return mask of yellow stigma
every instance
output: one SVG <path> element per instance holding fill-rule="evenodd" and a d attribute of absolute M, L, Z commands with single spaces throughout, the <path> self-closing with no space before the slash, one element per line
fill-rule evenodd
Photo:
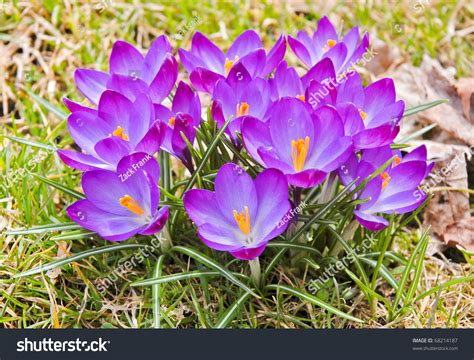
<path fill-rule="evenodd" d="M 130 140 L 129 139 L 128 135 L 124 133 L 123 128 L 121 126 L 117 126 L 117 127 L 113 132 L 112 134 L 115 136 L 119 137 L 126 141 Z"/>
<path fill-rule="evenodd" d="M 230 70 L 234 64 L 234 63 L 238 61 L 238 56 L 235 56 L 235 59 L 233 61 L 227 58 L 226 58 L 225 63 L 226 77 L 229 74 Z"/>
<path fill-rule="evenodd" d="M 328 39 L 327 42 L 326 46 L 323 48 L 323 52 L 326 52 L 332 48 L 337 44 L 337 41 L 332 39 Z"/>
<path fill-rule="evenodd" d="M 171 128 L 172 127 L 175 125 L 175 117 L 171 117 L 168 122 L 168 124 Z"/>
<path fill-rule="evenodd" d="M 363 121 L 364 120 L 367 118 L 367 114 L 363 111 L 360 109 L 359 108 L 359 113 Z"/>
<path fill-rule="evenodd" d="M 235 220 L 243 234 L 248 235 L 250 232 L 250 218 L 249 211 L 247 206 L 245 206 L 243 211 L 239 214 L 235 209 L 233 213 Z"/>
<path fill-rule="evenodd" d="M 401 160 L 399 156 L 397 155 L 395 155 L 394 164 L 393 162 L 393 167 L 394 167 L 400 164 Z"/>
<path fill-rule="evenodd" d="M 305 96 L 303 95 L 296 95 L 296 99 L 297 98 L 302 101 L 305 102 Z"/>
<path fill-rule="evenodd" d="M 239 104 L 237 104 L 236 111 L 236 117 L 244 116 L 249 114 L 249 105 L 247 102 L 243 102 Z"/>
<path fill-rule="evenodd" d="M 293 140 L 292 143 L 292 153 L 293 163 L 295 171 L 299 172 L 302 171 L 305 163 L 306 158 L 309 148 L 309 143 L 310 139 L 308 135 L 304 140 L 302 139 L 298 139 L 297 141 Z"/>
<path fill-rule="evenodd" d="M 380 175 L 383 181 L 382 186 L 382 192 L 385 189 L 389 182 L 390 182 L 391 178 L 387 172 L 385 172 Z"/>
<path fill-rule="evenodd" d="M 130 211 L 137 215 L 143 215 L 144 211 L 131 196 L 127 195 L 123 196 L 125 197 L 120 198 L 120 205 L 126 208 Z"/>

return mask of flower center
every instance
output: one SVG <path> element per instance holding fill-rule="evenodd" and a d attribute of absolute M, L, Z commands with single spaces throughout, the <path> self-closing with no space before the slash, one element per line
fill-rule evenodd
<path fill-rule="evenodd" d="M 174 127 L 175 123 L 175 117 L 171 117 L 168 122 L 168 124 L 170 127 Z"/>
<path fill-rule="evenodd" d="M 235 209 L 233 213 L 235 220 L 243 234 L 248 235 L 250 232 L 250 218 L 249 211 L 247 206 L 245 206 L 243 211 L 239 214 Z"/>
<path fill-rule="evenodd" d="M 395 155 L 395 157 L 393 167 L 394 167 L 400 164 L 401 160 L 399 156 L 397 155 Z"/>
<path fill-rule="evenodd" d="M 143 215 L 144 211 L 131 196 L 127 195 L 124 195 L 124 197 L 120 198 L 119 203 L 120 201 L 120 205 L 126 208 L 133 213 L 137 215 Z"/>
<path fill-rule="evenodd" d="M 112 132 L 113 136 L 116 136 L 121 138 L 126 141 L 130 140 L 129 139 L 128 135 L 124 133 L 124 131 L 122 127 L 121 126 L 117 126 L 117 128 Z"/>
<path fill-rule="evenodd" d="M 305 96 L 303 95 L 296 95 L 296 99 L 297 98 L 302 101 L 305 102 Z"/>
<path fill-rule="evenodd" d="M 236 109 L 236 117 L 244 116 L 249 114 L 249 105 L 247 102 L 243 102 L 239 104 L 237 104 Z"/>
<path fill-rule="evenodd" d="M 367 114 L 363 111 L 361 109 L 357 109 L 359 110 L 360 117 L 361 115 L 362 120 L 365 120 L 367 118 Z"/>
<path fill-rule="evenodd" d="M 234 64 L 234 63 L 238 61 L 238 56 L 236 55 L 234 60 L 233 61 L 227 58 L 226 58 L 225 63 L 226 77 L 229 74 L 230 70 Z"/>
<path fill-rule="evenodd" d="M 387 172 L 384 172 L 380 175 L 383 181 L 382 186 L 382 191 L 384 190 L 389 183 L 391 179 L 391 178 Z"/>
<path fill-rule="evenodd" d="M 293 163 L 295 171 L 299 172 L 303 169 L 308 151 L 309 149 L 309 143 L 310 139 L 309 136 L 306 136 L 305 139 L 292 140 L 292 153 Z"/>
<path fill-rule="evenodd" d="M 337 44 L 337 41 L 332 39 L 328 39 L 327 42 L 326 46 L 323 48 L 323 52 L 326 52 L 332 48 Z"/>

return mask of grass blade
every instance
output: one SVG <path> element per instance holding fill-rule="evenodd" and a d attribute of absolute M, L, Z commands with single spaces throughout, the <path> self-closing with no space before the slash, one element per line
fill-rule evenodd
<path fill-rule="evenodd" d="M 153 278 L 135 282 L 130 285 L 136 287 L 141 286 L 147 286 L 166 283 L 175 281 L 186 280 L 203 277 L 204 276 L 218 276 L 223 274 L 217 271 L 192 271 L 190 272 L 186 272 L 175 274 L 164 276 L 156 276 Z"/>
<path fill-rule="evenodd" d="M 161 317 L 160 314 L 161 307 L 160 302 L 160 285 L 155 283 L 152 287 L 153 314 L 153 328 L 160 328 Z M 160 255 L 157 261 L 156 266 L 154 272 L 154 277 L 160 277 L 162 272 L 162 268 L 164 260 L 164 255 Z"/>
<path fill-rule="evenodd" d="M 45 177 L 37 174 L 32 174 L 33 176 L 37 178 L 41 181 L 67 194 L 68 194 L 77 199 L 84 199 L 85 195 L 81 193 L 76 191 L 56 182 Z"/>
<path fill-rule="evenodd" d="M 12 141 L 26 145 L 38 148 L 47 149 L 45 150 L 53 152 L 57 150 L 53 147 L 53 146 L 45 144 L 22 138 L 20 138 L 12 136 L 4 136 L 7 138 Z"/>
<path fill-rule="evenodd" d="M 74 262 L 88 257 L 110 252 L 124 250 L 135 249 L 147 246 L 144 244 L 117 244 L 119 245 L 105 246 L 94 249 L 90 249 L 72 256 L 58 260 L 52 262 L 29 270 L 15 275 L 14 278 L 24 277 L 33 275 L 37 274 Z"/>
<path fill-rule="evenodd" d="M 247 292 L 248 293 L 245 293 L 237 299 L 221 318 L 220 318 L 218 322 L 215 326 L 215 328 L 220 329 L 225 328 L 237 315 L 238 310 L 240 309 L 241 305 L 247 301 L 251 294 Z"/>
<path fill-rule="evenodd" d="M 441 100 L 436 100 L 428 103 L 419 105 L 405 110 L 403 117 L 411 116 L 412 115 L 417 113 L 431 108 L 441 104 L 446 103 L 450 100 L 447 99 L 439 99 Z"/>
<path fill-rule="evenodd" d="M 245 291 L 251 293 L 254 297 L 260 298 L 253 290 L 236 278 L 234 274 L 210 258 L 203 254 L 192 249 L 187 248 L 178 246 L 172 248 L 172 250 L 182 253 L 191 257 L 205 265 L 219 272 L 230 281 L 241 288 Z"/>
<path fill-rule="evenodd" d="M 357 322 L 362 323 L 364 321 L 351 315 L 347 314 L 340 310 L 324 302 L 316 297 L 309 294 L 301 291 L 297 289 L 284 285 L 276 285 L 268 285 L 264 289 L 282 291 L 288 293 L 301 299 L 307 301 L 320 307 L 340 317 Z"/>
<path fill-rule="evenodd" d="M 30 228 L 22 229 L 16 229 L 10 230 L 5 232 L 6 235 L 20 235 L 37 234 L 41 233 L 67 230 L 80 229 L 81 226 L 73 222 L 67 222 L 65 223 L 57 223 L 44 225 L 36 226 Z"/>
<path fill-rule="evenodd" d="M 52 104 L 48 101 L 44 99 L 32 92 L 28 90 L 25 91 L 37 102 L 37 103 L 41 105 L 49 111 L 53 113 L 59 118 L 62 120 L 66 120 L 68 116 L 68 114 L 58 107 Z"/>

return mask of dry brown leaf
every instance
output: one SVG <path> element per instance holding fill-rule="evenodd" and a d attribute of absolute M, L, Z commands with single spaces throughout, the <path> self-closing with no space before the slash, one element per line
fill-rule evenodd
<path fill-rule="evenodd" d="M 474 250 L 474 219 L 470 214 L 470 207 L 468 190 L 468 181 L 466 165 L 466 159 L 470 160 L 472 156 L 471 149 L 465 146 L 451 145 L 439 143 L 431 141 L 422 142 L 427 146 L 428 152 L 428 157 L 431 161 L 435 161 L 435 166 L 429 177 L 422 187 L 423 191 L 428 191 L 433 193 L 434 197 L 427 205 L 424 212 L 424 224 L 430 226 L 434 234 L 448 246 L 454 246 L 459 245 L 471 251 Z"/>
<path fill-rule="evenodd" d="M 58 249 L 56 258 L 57 260 L 62 259 L 68 256 L 69 254 L 67 241 L 59 241 L 58 245 Z M 61 269 L 62 268 L 58 267 L 48 271 L 46 274 L 51 280 L 54 283 L 59 275 L 61 274 Z"/>
<path fill-rule="evenodd" d="M 461 78 L 456 85 L 457 91 L 461 99 L 463 107 L 464 115 L 473 125 L 474 123 L 474 78 Z"/>
<path fill-rule="evenodd" d="M 432 59 L 425 54 L 420 67 L 415 67 L 408 63 L 403 64 L 391 74 L 396 85 L 397 92 L 397 96 L 405 101 L 407 108 L 423 104 L 440 99 L 448 99 L 449 102 L 418 113 L 414 116 L 408 117 L 404 119 L 405 131 L 413 128 L 414 122 L 418 122 L 425 126 L 434 123 L 438 125 L 435 140 L 447 143 L 459 143 L 474 146 L 474 125 L 464 117 L 462 102 L 458 94 L 457 85 L 451 73 L 440 65 L 438 61 Z"/>

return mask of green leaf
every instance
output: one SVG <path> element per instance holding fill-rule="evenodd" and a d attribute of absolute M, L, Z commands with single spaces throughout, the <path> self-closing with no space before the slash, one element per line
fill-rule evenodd
<path fill-rule="evenodd" d="M 294 243 L 286 242 L 279 242 L 273 241 L 275 242 L 269 242 L 266 247 L 273 248 L 282 248 L 298 250 L 314 253 L 321 257 L 322 255 L 320 251 L 313 247 L 308 246 Z"/>
<path fill-rule="evenodd" d="M 37 274 L 74 262 L 88 257 L 110 252 L 117 251 L 135 249 L 145 247 L 147 246 L 144 244 L 117 244 L 119 245 L 105 246 L 99 248 L 91 249 L 85 251 L 59 260 L 54 261 L 45 265 L 40 266 L 15 275 L 14 278 L 29 276 Z"/>
<path fill-rule="evenodd" d="M 172 251 L 180 252 L 191 257 L 205 265 L 219 272 L 230 281 L 241 288 L 245 291 L 250 293 L 257 298 L 260 298 L 253 290 L 239 280 L 237 278 L 234 274 L 207 256 L 203 254 L 192 249 L 187 248 L 179 246 L 172 247 Z"/>
<path fill-rule="evenodd" d="M 48 101 L 40 97 L 32 92 L 28 90 L 25 91 L 34 99 L 34 100 L 45 108 L 49 111 L 53 113 L 59 118 L 62 120 L 66 120 L 68 115 L 68 114 L 58 107 L 52 104 Z"/>
<path fill-rule="evenodd" d="M 417 113 L 431 108 L 441 104 L 449 102 L 449 100 L 447 99 L 439 99 L 441 100 L 436 100 L 428 103 L 419 105 L 405 110 L 403 117 L 405 117 L 410 116 Z"/>
<path fill-rule="evenodd" d="M 97 232 L 89 231 L 85 231 L 81 229 L 81 230 L 67 232 L 59 235 L 53 236 L 49 239 L 52 241 L 67 240 L 75 240 L 85 238 L 89 238 L 97 234 L 95 233 Z"/>
<path fill-rule="evenodd" d="M 160 288 L 159 284 L 154 284 L 152 287 L 153 314 L 153 328 L 161 328 L 160 324 L 161 320 L 160 311 L 161 307 L 160 302 Z M 154 272 L 154 277 L 160 277 L 162 272 L 162 268 L 164 260 L 164 255 L 160 255 L 157 261 Z"/>
<path fill-rule="evenodd" d="M 4 136 L 7 138 L 12 141 L 30 146 L 40 148 L 45 149 L 48 151 L 54 152 L 56 151 L 55 147 L 46 144 L 40 143 L 34 141 L 16 137 L 12 136 Z"/>
<path fill-rule="evenodd" d="M 10 230 L 5 232 L 6 235 L 18 235 L 37 234 L 42 233 L 59 231 L 77 229 L 81 229 L 80 225 L 73 222 L 66 222 L 64 223 L 56 223 L 30 227 L 32 228 L 20 229 L 16 229 Z"/>
<path fill-rule="evenodd" d="M 68 194 L 77 199 L 84 199 L 85 195 L 81 193 L 76 191 L 56 182 L 45 177 L 44 176 L 32 173 L 33 176 L 37 178 L 41 181 L 67 194 Z"/>
<path fill-rule="evenodd" d="M 238 312 L 240 309 L 241 305 L 247 301 L 251 294 L 247 292 L 246 292 L 238 298 L 219 320 L 215 327 L 219 329 L 224 328 L 237 316 Z"/>
<path fill-rule="evenodd" d="M 437 126 L 437 124 L 431 124 L 405 137 L 400 140 L 396 140 L 396 143 L 399 144 L 404 144 L 410 141 L 419 137 L 428 132 Z"/>
<path fill-rule="evenodd" d="M 222 276 L 221 272 L 215 271 L 193 271 L 189 272 L 185 272 L 164 276 L 156 276 L 152 278 L 135 282 L 130 285 L 134 287 L 143 286 L 147 286 L 166 283 L 171 282 L 183 280 L 187 280 L 197 278 L 211 276 Z"/>
<path fill-rule="evenodd" d="M 324 302 L 318 298 L 305 292 L 299 290 L 285 285 L 277 285 L 273 284 L 265 287 L 265 289 L 272 290 L 282 291 L 288 293 L 301 299 L 307 301 L 320 307 L 340 317 L 357 322 L 362 323 L 364 321 L 351 315 L 347 314 L 340 310 Z"/>

